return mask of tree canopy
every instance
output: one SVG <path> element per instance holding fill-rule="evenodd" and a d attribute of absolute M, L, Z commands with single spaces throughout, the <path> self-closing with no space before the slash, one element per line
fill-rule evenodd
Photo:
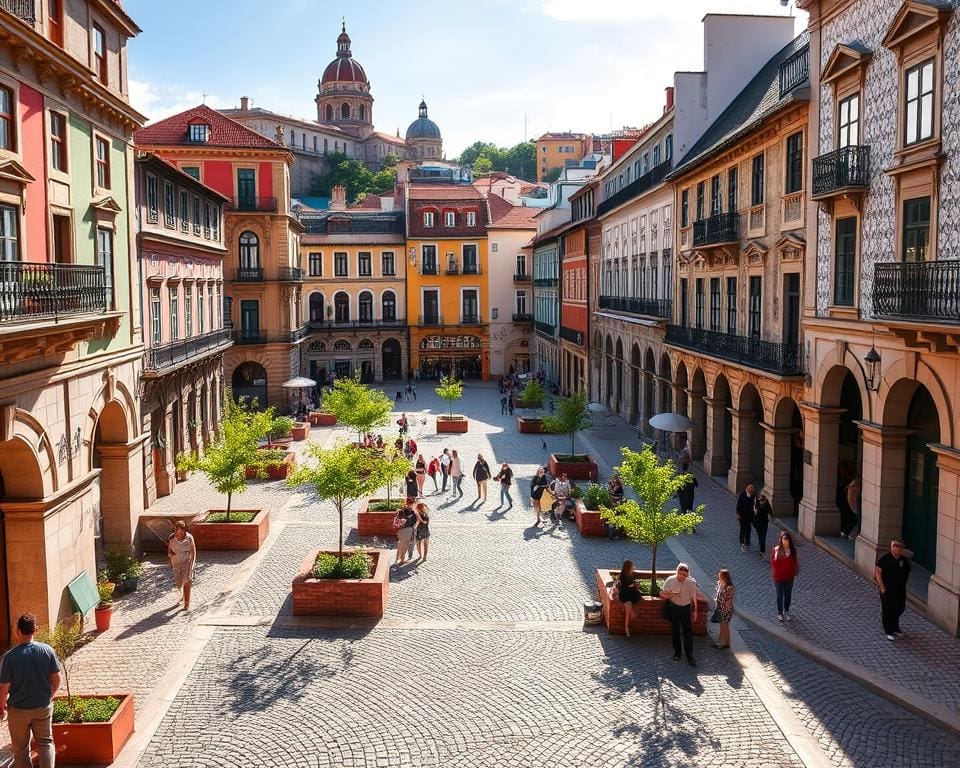
<path fill-rule="evenodd" d="M 465 149 L 455 161 L 460 165 L 471 167 L 476 175 L 480 175 L 496 171 L 506 172 L 523 179 L 531 180 L 536 178 L 536 146 L 534 141 L 521 142 L 511 147 L 501 147 L 489 142 L 478 141 Z"/>
<path fill-rule="evenodd" d="M 389 155 L 383 159 L 383 169 L 375 173 L 362 162 L 351 158 L 342 153 L 334 153 L 327 156 L 330 171 L 327 175 L 316 174 L 311 181 L 308 192 L 312 195 L 330 197 L 334 186 L 341 185 L 345 186 L 347 193 L 347 203 L 353 203 L 362 195 L 374 194 L 381 195 L 392 191 L 396 182 L 396 156 Z"/>
<path fill-rule="evenodd" d="M 463 382 L 451 376 L 452 377 L 441 377 L 439 385 L 435 389 L 437 395 L 448 402 L 448 415 L 452 416 L 453 403 L 462 397 L 463 391 Z"/>
<path fill-rule="evenodd" d="M 543 420 L 544 429 L 548 432 L 569 435 L 571 442 L 570 456 L 575 456 L 575 439 L 576 433 L 590 427 L 591 423 L 588 408 L 588 399 L 586 393 L 581 390 L 560 401 L 556 415 L 547 416 Z"/>
<path fill-rule="evenodd" d="M 335 380 L 333 388 L 322 395 L 322 409 L 335 415 L 338 421 L 357 430 L 358 438 L 375 427 L 387 425 L 394 403 L 381 391 L 373 390 L 355 378 L 342 377 Z"/>

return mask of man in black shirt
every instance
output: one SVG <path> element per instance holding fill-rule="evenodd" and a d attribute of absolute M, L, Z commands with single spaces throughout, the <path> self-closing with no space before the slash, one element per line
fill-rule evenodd
<path fill-rule="evenodd" d="M 751 529 L 754 517 L 755 487 L 752 483 L 748 483 L 737 499 L 736 508 L 736 512 L 740 530 L 739 535 L 740 547 L 742 553 L 750 549 Z"/>
<path fill-rule="evenodd" d="M 906 587 L 910 571 L 910 564 L 903 554 L 904 545 L 902 541 L 893 540 L 890 545 L 890 551 L 879 558 L 875 568 L 875 580 L 880 593 L 883 626 L 887 641 L 894 641 L 896 635 L 903 634 L 899 625 L 899 619 L 905 610 L 906 600 Z"/>

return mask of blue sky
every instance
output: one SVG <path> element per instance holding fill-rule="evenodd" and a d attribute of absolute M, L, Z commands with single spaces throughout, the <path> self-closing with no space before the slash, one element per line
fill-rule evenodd
<path fill-rule="evenodd" d="M 151 119 L 159 119 L 206 100 L 211 107 L 238 107 L 240 96 L 250 96 L 254 105 L 303 118 L 315 118 L 316 81 L 334 55 L 341 17 L 345 15 L 355 58 L 365 67 L 374 98 L 374 121 L 378 130 L 403 133 L 416 114 L 421 94 L 442 131 L 446 156 L 453 157 L 476 139 L 511 145 L 524 139 L 525 115 L 527 138 L 551 129 L 595 132 L 647 123 L 662 111 L 663 91 L 675 71 L 702 68 L 701 20 L 705 12 L 786 14 L 778 0 L 489 0 L 479 3 L 421 0 L 398 2 L 323 0 L 213 0 L 125 0 L 124 6 L 145 31 L 130 43 L 129 70 L 132 103 Z M 797 18 L 798 33 L 806 24 L 802 11 Z"/>

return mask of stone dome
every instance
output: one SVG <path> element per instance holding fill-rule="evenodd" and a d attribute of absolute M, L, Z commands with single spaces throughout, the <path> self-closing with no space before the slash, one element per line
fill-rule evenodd
<path fill-rule="evenodd" d="M 411 123 L 406 132 L 406 139 L 441 139 L 441 135 L 440 130 L 436 123 L 429 119 L 427 112 L 427 106 L 424 100 L 419 104 L 419 117 Z"/>
<path fill-rule="evenodd" d="M 337 39 L 337 57 L 327 65 L 321 78 L 321 84 L 326 84 L 338 82 L 354 82 L 368 84 L 367 77 L 363 68 L 352 56 L 350 47 L 351 41 L 345 29 L 345 23 L 340 34 Z"/>

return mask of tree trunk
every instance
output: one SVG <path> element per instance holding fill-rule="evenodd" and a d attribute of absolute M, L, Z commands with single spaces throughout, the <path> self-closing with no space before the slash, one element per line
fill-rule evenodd
<path fill-rule="evenodd" d="M 343 500 L 338 500 L 339 526 L 338 549 L 338 557 L 342 568 L 343 556 Z"/>
<path fill-rule="evenodd" d="M 652 548 L 651 578 L 651 595 L 656 597 L 659 593 L 657 586 L 657 573 L 656 569 L 657 547 L 655 544 Z"/>
<path fill-rule="evenodd" d="M 230 516 L 232 496 L 232 492 L 228 492 L 227 495 L 226 518 L 226 521 L 229 522 Z"/>

